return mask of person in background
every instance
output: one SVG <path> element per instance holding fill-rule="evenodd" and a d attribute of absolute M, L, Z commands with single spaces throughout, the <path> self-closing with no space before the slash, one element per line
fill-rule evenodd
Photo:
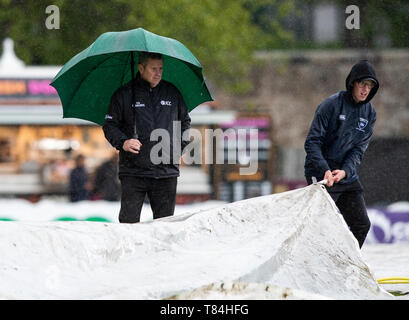
<path fill-rule="evenodd" d="M 120 185 L 118 177 L 118 155 L 116 154 L 104 162 L 96 169 L 95 174 L 92 193 L 92 198 L 95 200 L 118 201 L 120 200 Z"/>
<path fill-rule="evenodd" d="M 81 154 L 76 157 L 75 162 L 75 168 L 70 172 L 69 179 L 69 196 L 71 202 L 75 202 L 89 199 L 88 198 L 88 175 L 87 171 L 85 167 L 85 157 Z"/>
<path fill-rule="evenodd" d="M 376 111 L 370 102 L 377 92 L 379 87 L 379 83 L 374 68 L 368 60 L 361 60 L 354 65 L 346 79 L 346 90 L 334 94 L 323 101 L 317 108 L 304 145 L 306 153 L 305 166 L 305 176 L 309 184 L 317 180 L 327 179 L 326 188 L 339 209 L 351 231 L 359 243 L 359 247 L 362 247 L 370 228 L 370 224 L 363 195 L 363 189 L 358 176 L 357 169 L 368 146 L 372 135 L 376 118 Z"/>

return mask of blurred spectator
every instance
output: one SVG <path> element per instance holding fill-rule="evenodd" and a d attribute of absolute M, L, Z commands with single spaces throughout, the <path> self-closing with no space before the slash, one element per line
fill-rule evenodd
<path fill-rule="evenodd" d="M 107 161 L 103 163 L 96 169 L 94 181 L 94 187 L 92 193 L 92 199 L 96 200 L 119 201 L 120 197 L 120 186 L 118 176 L 118 155 L 116 154 Z"/>
<path fill-rule="evenodd" d="M 75 161 L 76 161 L 75 168 L 70 172 L 69 187 L 70 202 L 75 202 L 88 199 L 88 174 L 85 168 L 85 157 L 82 155 L 78 155 Z"/>
<path fill-rule="evenodd" d="M 55 159 L 51 159 L 47 164 L 46 163 L 42 169 L 42 181 L 45 185 L 49 185 L 55 183 L 56 179 L 56 173 L 55 175 L 57 165 L 57 161 Z"/>

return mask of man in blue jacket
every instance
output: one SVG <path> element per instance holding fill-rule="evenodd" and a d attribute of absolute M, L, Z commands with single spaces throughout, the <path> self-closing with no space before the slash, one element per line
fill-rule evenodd
<path fill-rule="evenodd" d="M 306 153 L 305 168 L 305 176 L 309 184 L 316 180 L 326 179 L 328 181 L 326 185 L 328 191 L 339 209 L 350 229 L 358 241 L 360 247 L 362 247 L 370 227 L 370 223 L 367 213 L 363 195 L 363 189 L 357 173 L 357 168 L 368 146 L 373 130 L 376 119 L 376 112 L 370 102 L 378 90 L 379 84 L 374 68 L 367 60 L 361 60 L 353 66 L 346 80 L 346 91 L 341 91 L 325 99 L 317 108 L 304 145 Z"/>

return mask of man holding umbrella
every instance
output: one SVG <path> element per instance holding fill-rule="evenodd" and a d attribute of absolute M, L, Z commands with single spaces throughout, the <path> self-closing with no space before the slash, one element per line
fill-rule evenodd
<path fill-rule="evenodd" d="M 57 90 L 62 103 L 64 118 L 77 118 L 93 122 L 102 126 L 107 139 L 119 152 L 119 176 L 122 188 L 120 222 L 138 222 L 145 195 L 149 197 L 155 218 L 172 215 L 174 211 L 177 179 L 179 172 L 178 166 L 181 153 L 189 141 L 183 142 L 181 136 L 190 128 L 190 118 L 188 113 L 200 104 L 213 99 L 206 85 L 200 62 L 186 46 L 174 39 L 158 35 L 141 28 L 124 31 L 103 33 L 88 47 L 71 58 L 58 73 L 50 84 Z M 155 146 L 151 140 L 163 138 Z M 135 75 L 135 64 L 137 60 L 139 72 Z"/>
<path fill-rule="evenodd" d="M 170 149 L 169 161 L 158 163 L 152 159 L 152 149 L 155 144 L 151 139 L 151 133 L 156 129 L 166 130 L 170 137 L 174 137 L 174 129 L 179 127 L 174 123 L 180 123 L 180 129 L 182 133 L 190 128 L 190 119 L 186 105 L 181 94 L 175 86 L 169 82 L 162 79 L 163 67 L 163 59 L 161 54 L 148 52 L 139 53 L 138 72 L 135 79 L 120 87 L 112 96 L 110 105 L 103 126 L 103 130 L 106 138 L 119 152 L 119 176 L 121 183 L 121 206 L 119 217 L 120 223 L 135 223 L 140 221 L 140 215 L 145 196 L 149 199 L 154 219 L 173 215 L 175 206 L 177 181 L 179 174 L 178 159 L 173 159 L 171 155 L 176 154 L 172 149 L 177 148 L 181 151 L 190 141 L 174 141 L 170 139 Z"/>

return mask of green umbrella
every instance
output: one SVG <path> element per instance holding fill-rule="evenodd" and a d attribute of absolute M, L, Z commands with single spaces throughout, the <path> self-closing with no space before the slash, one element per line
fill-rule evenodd
<path fill-rule="evenodd" d="M 169 81 L 176 86 L 182 95 L 189 111 L 204 102 L 213 100 L 205 83 L 202 72 L 202 67 L 197 59 L 183 44 L 176 40 L 154 34 L 141 28 L 126 31 L 103 33 L 87 48 L 69 60 L 57 74 L 51 84 L 57 91 L 62 102 L 64 118 L 78 118 L 91 121 L 102 126 L 107 112 L 112 94 L 120 87 L 133 79 L 135 75 L 134 64 L 138 62 L 139 52 L 154 52 L 163 54 L 164 69 L 162 79 Z"/>

